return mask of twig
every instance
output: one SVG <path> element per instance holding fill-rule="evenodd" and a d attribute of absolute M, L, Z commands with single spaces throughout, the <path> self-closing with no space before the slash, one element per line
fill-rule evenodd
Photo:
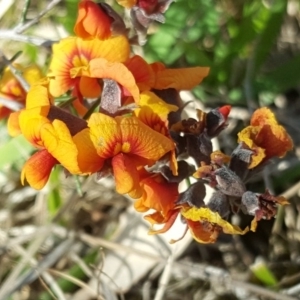
<path fill-rule="evenodd" d="M 4 39 L 7 40 L 7 39 L 16 41 L 21 42 L 23 42 L 35 45 L 36 46 L 42 46 L 47 48 L 51 47 L 51 45 L 56 41 L 52 41 L 48 39 L 42 39 L 44 38 L 30 36 L 18 33 L 13 30 L 8 30 L 2 29 L 4 30 L 0 30 L 0 39 Z"/>
<path fill-rule="evenodd" d="M 93 297 L 99 297 L 99 294 L 98 296 L 95 290 L 94 290 L 88 285 L 82 281 L 72 276 L 56 270 L 52 269 L 50 269 L 49 272 L 55 275 L 59 276 L 68 280 L 78 286 L 82 288 L 84 288 L 88 290 L 88 291 L 92 293 Z M 103 300 L 105 299 L 101 297 L 99 300 Z"/>
<path fill-rule="evenodd" d="M 15 77 L 19 82 L 24 90 L 25 90 L 27 93 L 30 87 L 28 83 L 20 73 L 20 71 L 15 68 L 10 60 L 6 58 L 6 57 L 1 50 L 0 53 L 0 57 L 1 63 L 2 61 L 4 65 L 8 66 L 10 70 Z"/>
<path fill-rule="evenodd" d="M 189 276 L 194 278 L 198 278 L 207 281 L 209 281 L 215 284 L 225 285 L 232 290 L 236 288 L 242 288 L 248 291 L 256 294 L 262 297 L 265 297 L 276 300 L 296 300 L 295 298 L 288 296 L 276 291 L 276 292 L 263 287 L 262 287 L 249 283 L 234 279 L 231 276 L 228 272 L 220 268 L 210 266 L 206 266 L 202 264 L 184 264 L 175 262 L 173 267 L 177 267 L 185 271 L 185 273 Z"/>
<path fill-rule="evenodd" d="M 296 284 L 295 286 L 291 287 L 290 288 L 283 291 L 284 294 L 291 295 L 299 295 L 300 291 L 300 284 Z"/>
<path fill-rule="evenodd" d="M 40 12 L 36 17 L 29 21 L 24 24 L 21 24 L 15 28 L 15 32 L 20 34 L 29 28 L 33 25 L 38 23 L 43 16 L 47 13 L 55 6 L 63 0 L 54 0 L 48 4 L 45 9 Z"/>
<path fill-rule="evenodd" d="M 50 287 L 51 289 L 54 293 L 58 300 L 66 300 L 66 298 L 63 292 L 52 276 L 48 273 L 47 272 L 43 272 L 42 274 L 41 272 L 41 276 L 44 280 Z"/>
<path fill-rule="evenodd" d="M 172 253 L 169 257 L 166 265 L 162 274 L 159 282 L 159 286 L 155 295 L 155 296 L 154 300 L 162 300 L 164 297 L 164 293 L 165 295 L 166 288 L 170 280 L 172 271 L 172 267 L 174 262 L 174 254 Z"/>
<path fill-rule="evenodd" d="M 14 281 L 9 280 L 10 284 L 0 291 L 0 299 L 7 299 L 10 295 L 23 286 L 32 282 L 38 278 L 38 276 L 55 263 L 65 252 L 69 250 L 74 240 L 73 238 L 69 238 L 63 242 L 50 253 L 36 266 L 35 270 L 30 270 L 18 278 L 15 276 L 14 271 L 17 270 L 20 274 L 20 265 L 23 270 L 23 264 L 19 264 L 12 273 L 15 279 Z M 49 235 L 46 235 L 41 237 L 44 239 Z M 29 255 L 30 253 L 32 258 L 32 254 L 29 250 L 28 253 Z M 29 261 L 27 256 L 25 261 Z M 7 281 L 4 283 L 7 285 Z M 24 256 L 23 259 L 24 261 Z"/>
<path fill-rule="evenodd" d="M 90 245 L 91 246 L 98 247 L 100 246 L 107 249 L 114 251 L 124 251 L 128 253 L 133 253 L 138 255 L 144 257 L 151 259 L 158 262 L 162 260 L 162 258 L 165 262 L 165 259 L 159 256 L 153 255 L 145 251 L 139 250 L 134 248 L 109 241 L 98 237 L 94 237 L 90 235 L 83 233 L 78 233 L 78 238 L 82 241 Z"/>
<path fill-rule="evenodd" d="M 16 267 L 14 268 L 0 288 L 0 299 L 5 299 L 4 295 L 7 295 L 8 292 L 15 283 L 19 275 L 22 271 L 29 261 L 29 257 L 33 257 L 47 237 L 50 232 L 51 232 L 51 228 L 49 227 L 45 227 L 47 228 L 42 228 L 36 232 L 36 237 L 37 237 L 28 248 L 27 252 L 28 256 L 23 256 Z"/>
<path fill-rule="evenodd" d="M 20 23 L 22 26 L 25 23 L 27 19 L 27 15 L 31 0 L 26 0 L 22 12 Z"/>
<path fill-rule="evenodd" d="M 284 207 L 282 206 L 281 205 L 278 209 L 277 215 L 277 219 L 276 217 L 272 230 L 272 233 L 275 233 L 280 234 L 282 226 L 284 215 Z M 294 185 L 286 191 L 280 195 L 288 199 L 295 195 L 299 191 L 300 187 L 300 181 Z"/>
<path fill-rule="evenodd" d="M 58 300 L 66 300 L 66 299 L 62 291 L 53 278 L 50 274 L 45 271 L 40 274 L 41 278 L 40 279 L 44 282 L 48 284 L 53 291 L 57 297 Z M 13 250 L 24 257 L 24 256 L 28 256 L 28 254 L 23 247 L 19 246 L 15 246 Z M 30 264 L 34 267 L 38 264 L 36 260 L 32 257 L 28 257 Z"/>

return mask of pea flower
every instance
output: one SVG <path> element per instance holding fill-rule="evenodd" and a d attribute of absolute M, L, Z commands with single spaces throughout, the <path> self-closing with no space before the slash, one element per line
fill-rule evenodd
<path fill-rule="evenodd" d="M 274 115 L 268 108 L 264 107 L 259 109 L 255 111 L 250 121 L 250 125 L 243 129 L 238 135 L 238 141 L 244 143 L 249 149 L 253 151 L 251 162 L 249 166 L 250 169 L 255 167 L 261 164 L 274 157 L 281 157 L 285 156 L 286 152 L 290 150 L 293 146 L 292 140 L 283 127 L 279 125 Z"/>
<path fill-rule="evenodd" d="M 90 156 L 90 151 L 96 151 L 98 156 L 98 161 L 92 162 L 83 170 L 86 173 L 99 172 L 100 176 L 104 174 L 105 176 L 111 172 L 114 176 L 116 185 L 116 189 L 118 193 L 123 194 L 129 193 L 134 198 L 139 198 L 142 194 L 139 177 L 139 171 L 145 166 L 151 166 L 165 154 L 174 149 L 174 142 L 170 139 L 157 132 L 146 125 L 134 116 L 121 116 L 111 117 L 101 113 L 93 113 L 88 121 L 88 128 L 77 133 L 73 138 L 78 150 L 78 161 Z M 99 166 L 99 160 L 103 162 Z"/>
<path fill-rule="evenodd" d="M 86 39 L 96 38 L 103 39 L 108 39 L 111 35 L 111 26 L 112 20 L 102 7 L 100 3 L 96 3 L 90 0 L 81 0 L 78 5 L 78 14 L 74 29 L 75 34 L 79 37 Z"/>
<path fill-rule="evenodd" d="M 88 66 L 93 59 L 97 58 L 108 66 L 114 63 L 118 63 L 126 61 L 129 57 L 130 50 L 127 38 L 123 36 L 119 36 L 103 40 L 95 38 L 88 40 L 84 40 L 78 37 L 71 37 L 63 39 L 57 44 L 53 44 L 53 56 L 49 68 L 48 78 L 50 79 L 49 88 L 50 93 L 55 97 L 61 96 L 69 90 L 75 87 L 84 97 L 91 98 L 95 98 L 99 96 L 101 92 L 101 87 L 98 82 L 99 79 L 85 76 L 71 76 L 71 70 L 75 68 Z"/>
<path fill-rule="evenodd" d="M 42 84 L 38 84 L 32 86 L 27 96 L 26 104 L 26 108 L 18 112 L 11 114 L 8 123 L 8 128 L 11 135 L 15 135 L 22 133 L 27 140 L 38 150 L 29 158 L 22 169 L 21 178 L 23 185 L 26 180 L 34 189 L 42 189 L 47 182 L 53 167 L 58 164 L 62 164 L 70 173 L 77 174 L 82 174 L 82 167 L 77 164 L 77 149 L 75 144 L 72 139 L 72 135 L 83 129 L 87 126 L 85 121 L 74 116 L 65 111 L 54 106 L 53 98 L 49 95 L 47 87 Z M 93 153 L 90 153 L 90 158 Z"/>

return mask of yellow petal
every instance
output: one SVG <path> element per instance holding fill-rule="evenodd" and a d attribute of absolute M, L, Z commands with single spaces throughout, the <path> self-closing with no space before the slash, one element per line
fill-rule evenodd
<path fill-rule="evenodd" d="M 181 214 L 187 219 L 193 221 L 198 221 L 202 222 L 205 221 L 219 226 L 222 227 L 224 233 L 231 234 L 238 234 L 242 235 L 249 231 L 248 227 L 243 230 L 239 227 L 235 225 L 233 225 L 228 222 L 220 217 L 220 216 L 217 212 L 213 212 L 208 208 L 199 208 L 194 207 L 190 208 L 184 208 L 181 210 Z"/>
<path fill-rule="evenodd" d="M 137 0 L 116 0 L 118 4 L 126 8 L 130 8 L 134 6 L 136 4 Z"/>
<path fill-rule="evenodd" d="M 58 160 L 71 174 L 83 174 L 79 167 L 77 157 L 78 153 L 77 148 L 67 127 L 65 123 L 59 120 L 55 120 L 51 123 L 45 124 L 40 131 L 41 138 L 43 142 L 44 146 L 52 156 Z"/>

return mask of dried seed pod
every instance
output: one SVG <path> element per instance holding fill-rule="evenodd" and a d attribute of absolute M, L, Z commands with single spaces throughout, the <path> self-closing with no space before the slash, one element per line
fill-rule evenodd
<path fill-rule="evenodd" d="M 200 147 L 199 148 L 200 152 L 206 156 L 209 156 L 209 158 L 211 154 L 213 149 L 211 140 L 207 133 L 206 128 L 203 133 L 200 134 L 199 139 L 199 143 Z"/>
<path fill-rule="evenodd" d="M 162 166 L 159 170 L 162 175 L 169 181 L 167 182 L 175 182 L 179 183 L 180 182 L 186 178 L 190 176 L 195 172 L 195 168 L 194 166 L 187 163 L 186 161 L 182 160 L 178 162 L 178 175 L 176 176 L 174 176 L 170 168 L 166 165 Z"/>
<path fill-rule="evenodd" d="M 242 197 L 241 201 L 242 205 L 241 207 L 244 212 L 250 215 L 255 215 L 258 210 L 260 209 L 259 205 L 258 194 L 254 193 L 250 191 L 246 191 L 242 196 Z"/>
<path fill-rule="evenodd" d="M 215 179 L 216 177 L 217 187 L 218 189 L 225 194 L 230 196 L 241 197 L 244 193 L 246 190 L 244 183 L 242 181 L 239 176 L 238 176 L 231 170 L 227 167 L 226 166 L 222 166 L 222 167 L 214 171 Z"/>
<path fill-rule="evenodd" d="M 205 162 L 207 164 L 211 163 L 210 162 L 210 156 L 209 149 L 212 149 L 212 145 L 210 140 L 205 140 L 205 144 L 206 145 L 202 144 L 202 150 L 201 152 L 200 146 L 201 148 L 201 142 L 198 136 L 188 135 L 186 137 L 187 146 L 187 151 L 188 155 L 192 157 L 195 161 L 198 166 L 199 166 L 201 162 Z M 202 151 L 206 152 L 208 155 L 202 152 Z"/>
<path fill-rule="evenodd" d="M 217 108 L 210 111 L 206 116 L 206 124 L 207 132 L 208 134 L 211 138 L 216 136 L 227 126 L 226 121 L 231 108 L 229 105 L 227 105 L 220 108 Z"/>
<path fill-rule="evenodd" d="M 103 78 L 103 89 L 101 97 L 100 110 L 100 112 L 103 112 L 109 115 L 114 116 L 118 109 L 121 105 L 121 90 L 118 84 L 115 80 Z"/>
<path fill-rule="evenodd" d="M 229 215 L 230 211 L 230 205 L 226 195 L 219 191 L 217 191 L 213 193 L 207 204 L 207 206 L 211 211 L 219 213 L 219 214 L 222 218 L 226 218 Z"/>
<path fill-rule="evenodd" d="M 239 144 L 234 150 L 232 153 L 230 162 L 229 167 L 232 171 L 233 171 L 243 180 L 245 180 L 249 172 L 248 166 L 250 166 L 252 154 L 255 152 L 245 147 L 248 147 L 243 143 L 239 143 Z"/>
<path fill-rule="evenodd" d="M 206 194 L 206 188 L 203 182 L 199 181 L 189 186 L 189 188 L 184 192 L 179 194 L 178 201 L 177 199 L 176 204 L 183 204 L 187 203 L 188 205 L 197 207 L 199 208 L 205 205 L 203 199 L 205 198 Z"/>

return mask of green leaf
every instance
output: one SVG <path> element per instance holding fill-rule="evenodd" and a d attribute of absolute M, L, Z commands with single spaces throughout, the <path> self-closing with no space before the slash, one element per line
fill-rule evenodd
<path fill-rule="evenodd" d="M 64 26 L 66 29 L 70 34 L 74 34 L 73 29 L 76 21 L 76 17 L 78 12 L 78 4 L 80 0 L 66 0 L 65 3 L 67 14 L 66 16 L 60 19 L 60 21 Z"/>
<path fill-rule="evenodd" d="M 57 167 L 52 170 L 50 177 L 50 186 L 51 186 L 47 204 L 48 204 L 48 209 L 49 213 L 52 218 L 57 212 L 60 208 L 62 204 L 62 199 L 60 193 L 60 177 L 61 169 Z"/>
<path fill-rule="evenodd" d="M 6 143 L 2 146 L 0 148 L 0 169 L 1 169 L 8 166 L 21 160 L 24 160 L 28 158 L 33 150 L 33 148 L 31 144 L 22 136 L 18 136 L 18 137 L 13 138 Z"/>
<path fill-rule="evenodd" d="M 264 261 L 261 261 L 257 262 L 251 266 L 250 267 L 251 270 L 257 279 L 258 279 L 266 286 L 273 286 L 277 284 L 278 282 L 276 278 L 273 274 L 272 272 L 267 266 Z"/>
<path fill-rule="evenodd" d="M 255 67 L 254 72 L 257 72 L 266 59 L 269 54 L 280 31 L 282 24 L 286 12 L 287 0 L 283 0 L 281 1 L 277 1 L 277 3 L 273 5 L 271 9 L 272 13 L 271 13 L 263 31 L 260 36 L 256 45 L 255 50 L 254 59 Z"/>
<path fill-rule="evenodd" d="M 300 55 L 297 55 L 274 70 L 263 75 L 257 80 L 258 84 L 266 89 L 272 89 L 272 88 L 276 91 L 283 91 L 287 89 L 298 85 L 300 81 L 299 72 L 300 59 Z"/>

